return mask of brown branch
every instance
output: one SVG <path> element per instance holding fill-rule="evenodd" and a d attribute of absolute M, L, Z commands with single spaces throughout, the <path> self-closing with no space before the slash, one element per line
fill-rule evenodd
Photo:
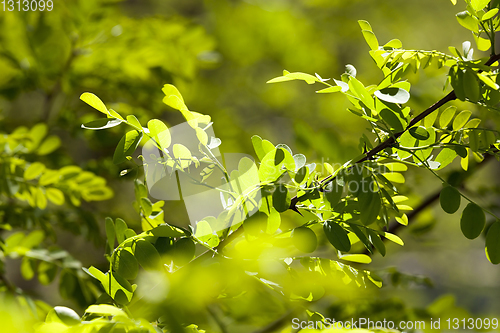
<path fill-rule="evenodd" d="M 396 143 L 397 139 L 412 127 L 416 125 L 420 121 L 447 103 L 456 99 L 456 95 L 454 91 L 452 91 L 437 102 L 432 105 L 421 113 L 412 119 L 408 125 L 403 131 L 396 133 L 366 153 L 367 155 L 354 163 L 357 164 L 364 162 L 371 159 L 380 152 L 387 148 L 391 147 Z M 294 196 L 291 200 L 289 208 L 290 209 L 300 214 L 296 206 L 300 199 L 298 196 Z M 485 64 L 487 66 L 491 65 L 500 59 L 500 53 L 495 55 L 491 56 Z M 320 187 L 334 180 L 337 177 L 332 177 L 329 175 L 320 181 Z M 482 70 L 479 70 L 478 73 L 482 73 Z"/>

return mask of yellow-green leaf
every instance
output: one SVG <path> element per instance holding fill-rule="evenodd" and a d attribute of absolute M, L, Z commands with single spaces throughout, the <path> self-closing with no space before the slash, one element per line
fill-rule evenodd
<path fill-rule="evenodd" d="M 86 92 L 81 95 L 80 98 L 83 101 L 97 110 L 109 116 L 109 112 L 104 103 L 95 95 L 91 93 Z"/>

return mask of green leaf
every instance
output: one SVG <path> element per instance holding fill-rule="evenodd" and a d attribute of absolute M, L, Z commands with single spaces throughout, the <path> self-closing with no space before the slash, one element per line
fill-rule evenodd
<path fill-rule="evenodd" d="M 485 75 L 481 73 L 479 73 L 478 76 L 478 78 L 486 84 L 486 85 L 495 90 L 497 90 L 500 88 L 498 84 L 493 81 L 492 79 Z"/>
<path fill-rule="evenodd" d="M 441 163 L 438 169 L 441 169 L 453 162 L 454 159 L 458 156 L 455 150 L 448 148 L 443 148 L 440 152 L 435 159 L 435 162 Z"/>
<path fill-rule="evenodd" d="M 296 173 L 294 179 L 298 184 L 302 184 L 303 181 L 306 180 L 306 176 L 308 175 L 308 169 L 306 166 L 302 166 Z"/>
<path fill-rule="evenodd" d="M 445 185 L 440 194 L 440 204 L 443 210 L 444 211 L 449 214 L 453 214 L 454 213 L 459 209 L 460 205 L 461 197 L 459 191 L 455 188 L 451 186 L 447 185 Z"/>
<path fill-rule="evenodd" d="M 292 73 L 288 73 L 283 76 L 278 77 L 270 80 L 265 83 L 274 83 L 287 81 L 294 80 L 303 80 L 307 83 L 310 84 L 314 84 L 315 82 L 319 82 L 318 78 L 312 75 L 304 73 L 299 72 L 296 72 Z"/>
<path fill-rule="evenodd" d="M 410 135 L 414 137 L 415 139 L 423 141 L 428 139 L 430 137 L 430 133 L 423 127 L 421 126 L 416 126 L 409 129 L 409 131 Z"/>
<path fill-rule="evenodd" d="M 391 172 L 393 173 L 383 173 L 382 176 L 387 180 L 390 182 L 402 184 L 405 183 L 405 179 L 403 175 L 401 173 L 395 172 Z"/>
<path fill-rule="evenodd" d="M 205 146 L 208 144 L 208 136 L 206 132 L 202 128 L 198 127 L 195 128 L 196 135 L 200 143 Z"/>
<path fill-rule="evenodd" d="M 77 313 L 73 310 L 67 307 L 61 306 L 55 306 L 53 310 L 54 312 L 61 321 L 63 323 L 66 325 L 71 326 L 79 324 L 81 320 Z"/>
<path fill-rule="evenodd" d="M 463 80 L 462 81 L 465 94 L 468 99 L 472 102 L 477 103 L 479 99 L 480 95 L 480 87 L 478 82 L 477 77 L 474 71 L 468 69 L 468 70 L 465 71 Z"/>
<path fill-rule="evenodd" d="M 192 155 L 189 149 L 183 145 L 181 144 L 174 144 L 173 147 L 173 154 L 176 159 L 177 159 L 181 169 L 184 169 L 188 167 L 191 163 L 192 159 Z"/>
<path fill-rule="evenodd" d="M 24 247 L 31 249 L 37 246 L 43 241 L 45 237 L 45 233 L 41 230 L 35 230 L 30 233 L 24 238 L 22 240 L 19 245 L 19 246 Z"/>
<path fill-rule="evenodd" d="M 34 270 L 36 266 L 35 265 L 34 261 L 30 259 L 31 258 L 25 256 L 24 258 L 23 256 L 21 263 L 20 270 L 22 277 L 26 280 L 30 280 L 34 277 L 35 273 Z"/>
<path fill-rule="evenodd" d="M 500 222 L 497 221 L 491 225 L 489 229 L 486 237 L 485 250 L 487 257 L 490 262 L 494 264 L 500 264 Z"/>
<path fill-rule="evenodd" d="M 150 230 L 151 233 L 156 237 L 171 237 L 171 238 L 184 236 L 186 234 L 180 229 L 166 224 L 162 224 Z"/>
<path fill-rule="evenodd" d="M 383 257 L 386 253 L 386 248 L 384 243 L 381 239 L 378 234 L 371 229 L 367 229 L 368 236 L 370 241 Z"/>
<path fill-rule="evenodd" d="M 464 126 L 467 122 L 469 119 L 471 115 L 471 111 L 465 110 L 461 112 L 455 117 L 455 118 L 453 122 L 453 130 L 456 131 L 464 127 Z"/>
<path fill-rule="evenodd" d="M 146 197 L 144 197 L 140 199 L 140 204 L 145 216 L 148 217 L 152 214 L 153 209 L 151 201 Z"/>
<path fill-rule="evenodd" d="M 273 144 L 267 140 L 263 140 L 260 136 L 256 135 L 255 135 L 251 138 L 253 146 L 259 160 L 262 160 L 265 156 L 268 153 L 275 148 Z"/>
<path fill-rule="evenodd" d="M 131 280 L 136 278 L 138 273 L 139 268 L 138 263 L 136 257 L 132 253 L 125 249 L 121 249 L 116 255 L 114 259 L 114 263 L 113 268 L 116 273 L 126 279 Z"/>
<path fill-rule="evenodd" d="M 384 237 L 393 242 L 401 246 L 404 246 L 404 243 L 401 238 L 394 234 L 386 232 L 384 232 Z M 407 217 L 405 216 L 407 215 L 403 214 L 404 217 Z M 406 224 L 403 225 L 407 225 L 407 222 Z"/>
<path fill-rule="evenodd" d="M 119 218 L 117 218 L 115 222 L 115 231 L 117 240 L 120 245 L 126 238 L 125 233 L 128 228 L 126 223 L 123 219 Z"/>
<path fill-rule="evenodd" d="M 46 188 L 45 192 L 46 192 L 47 199 L 51 201 L 53 203 L 57 205 L 61 205 L 64 204 L 65 200 L 65 199 L 64 195 L 62 191 L 56 188 Z"/>
<path fill-rule="evenodd" d="M 338 258 L 347 261 L 365 264 L 368 264 L 372 262 L 372 260 L 368 255 L 362 254 L 347 254 L 342 256 Z"/>
<path fill-rule="evenodd" d="M 497 8 L 493 8 L 487 12 L 481 17 L 481 21 L 485 21 L 490 19 L 492 18 L 498 13 L 499 9 Z"/>
<path fill-rule="evenodd" d="M 45 165 L 39 162 L 34 162 L 24 171 L 24 175 L 23 176 L 25 180 L 32 180 L 40 176 L 45 169 Z"/>
<path fill-rule="evenodd" d="M 441 113 L 439 120 L 439 126 L 442 128 L 446 128 L 453 118 L 456 112 L 456 108 L 457 109 L 455 106 L 451 106 L 447 108 Z"/>
<path fill-rule="evenodd" d="M 52 152 L 61 146 L 61 141 L 59 137 L 55 136 L 49 136 L 49 137 L 45 139 L 41 145 L 37 148 L 36 153 L 39 155 L 46 155 Z"/>
<path fill-rule="evenodd" d="M 128 316 L 122 309 L 115 307 L 111 305 L 103 304 L 99 304 L 101 305 L 92 305 L 88 307 L 85 311 L 86 313 L 99 314 L 97 315 L 108 316 L 121 316 L 128 317 Z"/>
<path fill-rule="evenodd" d="M 380 211 L 381 206 L 381 202 L 380 197 L 378 192 L 373 192 L 369 189 L 359 191 L 358 199 L 360 214 L 361 221 L 365 226 L 369 225 L 375 221 Z"/>
<path fill-rule="evenodd" d="M 400 132 L 404 130 L 404 126 L 402 121 L 395 112 L 387 108 L 385 108 L 379 112 L 380 116 L 391 128 L 397 132 Z"/>
<path fill-rule="evenodd" d="M 273 207 L 280 213 L 282 213 L 288 210 L 290 206 L 291 201 L 290 194 L 288 190 L 285 185 L 286 184 L 278 184 L 275 189 L 272 195 Z"/>
<path fill-rule="evenodd" d="M 137 260 L 142 267 L 147 270 L 153 270 L 159 268 L 160 262 L 161 264 L 161 259 L 159 254 L 155 247 L 149 242 L 145 240 L 138 240 L 135 245 L 134 255 Z"/>
<path fill-rule="evenodd" d="M 334 86 L 326 88 L 316 91 L 316 93 L 331 93 L 338 92 L 342 90 L 342 87 L 340 86 Z"/>
<path fill-rule="evenodd" d="M 171 143 L 171 135 L 169 130 L 167 126 L 160 120 L 156 119 L 151 119 L 147 125 L 150 133 L 149 134 L 155 141 L 159 145 L 161 149 L 165 149 L 169 147 Z"/>
<path fill-rule="evenodd" d="M 348 84 L 351 91 L 353 93 L 371 110 L 375 109 L 374 102 L 373 98 L 363 85 L 362 83 L 352 76 L 350 76 L 350 79 Z"/>
<path fill-rule="evenodd" d="M 384 48 L 393 48 L 395 49 L 402 48 L 402 42 L 398 39 L 393 39 L 384 45 Z"/>
<path fill-rule="evenodd" d="M 347 252 L 351 249 L 351 244 L 346 231 L 338 224 L 333 221 L 326 221 L 323 225 L 323 229 L 326 236 L 328 240 L 334 247 L 340 251 Z"/>
<path fill-rule="evenodd" d="M 95 95 L 91 93 L 86 92 L 81 95 L 80 98 L 83 101 L 97 110 L 109 116 L 109 112 L 104 103 Z"/>
<path fill-rule="evenodd" d="M 317 237 L 313 230 L 307 227 L 298 227 L 293 230 L 291 234 L 291 238 L 294 245 L 298 250 L 306 253 L 310 253 L 314 252 L 317 246 Z"/>
<path fill-rule="evenodd" d="M 281 223 L 281 216 L 279 212 L 277 212 L 275 208 L 271 207 L 268 217 L 268 219 L 266 229 L 266 233 L 271 235 L 275 233 L 279 228 Z"/>
<path fill-rule="evenodd" d="M 105 227 L 109 252 L 110 253 L 112 253 L 114 249 L 115 241 L 115 228 L 113 220 L 109 217 L 106 217 L 105 222 Z"/>
<path fill-rule="evenodd" d="M 393 87 L 388 87 L 374 92 L 374 95 L 381 100 L 384 101 L 391 103 L 399 104 L 403 104 L 407 103 L 410 98 L 410 96 L 409 92 L 401 88 Z"/>
<path fill-rule="evenodd" d="M 489 4 L 491 0 L 471 0 L 470 3 L 472 7 L 475 11 L 479 11 L 483 9 Z"/>
<path fill-rule="evenodd" d="M 274 181 L 278 179 L 286 170 L 295 171 L 295 161 L 289 151 L 285 149 L 281 148 L 276 148 L 267 153 L 261 161 L 258 172 L 260 181 Z"/>
<path fill-rule="evenodd" d="M 373 32 L 368 30 L 363 30 L 362 33 L 364 38 L 371 50 L 378 50 L 379 46 L 378 40 Z"/>
<path fill-rule="evenodd" d="M 184 237 L 177 240 L 174 245 L 174 253 L 173 260 L 176 265 L 183 265 L 188 263 L 194 258 L 195 252 L 195 244 L 191 238 Z"/>
<path fill-rule="evenodd" d="M 176 87 L 170 84 L 165 84 L 162 90 L 164 92 L 165 96 L 163 100 L 164 103 L 169 106 L 177 110 L 187 110 L 187 108 L 185 104 L 182 96 Z"/>
<path fill-rule="evenodd" d="M 470 239 L 474 239 L 478 237 L 481 233 L 484 228 L 485 224 L 485 215 L 483 210 L 477 205 L 473 203 L 469 203 L 463 211 L 461 217 L 460 224 L 462 232 L 466 238 Z"/>
<path fill-rule="evenodd" d="M 126 118 L 126 122 L 127 120 L 128 124 L 132 126 L 136 129 L 140 131 L 144 130 L 143 129 L 142 126 L 137 118 L 133 115 L 128 115 Z"/>
<path fill-rule="evenodd" d="M 330 181 L 326 186 L 323 192 L 325 197 L 328 201 L 330 203 L 331 207 L 333 207 L 338 203 L 342 196 L 343 190 L 343 186 L 341 186 L 335 181 Z"/>
<path fill-rule="evenodd" d="M 117 146 L 114 153 L 113 158 L 113 164 L 119 164 L 127 161 L 127 157 L 132 155 L 142 139 L 143 133 L 136 130 L 133 130 L 128 132 L 122 137 Z"/>
<path fill-rule="evenodd" d="M 368 21 L 364 20 L 358 20 L 358 23 L 361 29 L 364 30 L 368 31 L 372 31 L 372 28 Z"/>
<path fill-rule="evenodd" d="M 58 268 L 55 264 L 49 262 L 43 261 L 38 265 L 38 279 L 41 284 L 46 285 L 50 284 L 55 278 L 57 274 Z"/>
<path fill-rule="evenodd" d="M 478 33 L 478 21 L 474 18 L 472 17 L 468 11 L 464 11 L 457 14 L 456 15 L 458 21 L 461 25 L 467 29 L 476 33 Z"/>
<path fill-rule="evenodd" d="M 213 248 L 217 246 L 219 244 L 219 240 L 218 236 L 212 233 L 212 229 L 209 223 L 205 220 L 202 220 L 198 222 L 197 221 L 195 235 L 197 239 L 204 243 Z"/>

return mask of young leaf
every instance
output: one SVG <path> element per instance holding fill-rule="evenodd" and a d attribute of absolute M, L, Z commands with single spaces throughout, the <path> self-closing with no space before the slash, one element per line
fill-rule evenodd
<path fill-rule="evenodd" d="M 339 259 L 347 261 L 365 264 L 368 264 L 372 262 L 372 259 L 368 256 L 364 254 L 347 254 L 339 257 Z"/>
<path fill-rule="evenodd" d="M 478 21 L 473 17 L 472 17 L 468 11 L 464 11 L 457 14 L 456 15 L 458 22 L 464 27 L 469 30 L 478 34 L 479 33 L 478 28 Z"/>
<path fill-rule="evenodd" d="M 109 116 L 109 112 L 104 103 L 95 95 L 91 93 L 85 92 L 87 93 L 83 93 L 80 97 L 80 99 L 89 105 L 101 112 Z"/>
<path fill-rule="evenodd" d="M 439 126 L 442 128 L 446 128 L 453 118 L 455 114 L 456 110 L 456 108 L 455 106 L 451 106 L 447 108 L 441 113 L 439 120 Z"/>
<path fill-rule="evenodd" d="M 164 103 L 169 106 L 175 109 L 180 110 L 187 110 L 187 108 L 185 104 L 182 96 L 176 87 L 170 84 L 165 84 L 162 90 L 164 92 L 165 96 L 163 100 Z"/>
<path fill-rule="evenodd" d="M 256 135 L 255 135 L 251 138 L 253 146 L 259 160 L 262 160 L 268 152 L 269 152 L 275 148 L 273 144 L 269 141 L 267 140 L 263 140 L 260 136 Z"/>
<path fill-rule="evenodd" d="M 485 225 L 485 215 L 483 210 L 477 205 L 473 203 L 469 203 L 463 211 L 462 214 L 460 224 L 462 232 L 466 238 L 470 239 L 474 239 L 478 237 L 481 233 Z"/>
<path fill-rule="evenodd" d="M 456 212 L 460 206 L 461 197 L 459 191 L 454 187 L 447 185 L 445 185 L 440 194 L 440 204 L 443 210 L 444 211 L 449 214 L 452 214 Z"/>
<path fill-rule="evenodd" d="M 470 3 L 472 7 L 475 11 L 479 11 L 485 8 L 491 0 L 471 0 Z"/>
<path fill-rule="evenodd" d="M 456 131 L 460 129 L 466 124 L 469 119 L 471 115 L 471 111 L 465 110 L 461 112 L 455 117 L 455 118 L 453 122 L 453 130 Z"/>
<path fill-rule="evenodd" d="M 165 149 L 169 147 L 171 143 L 171 137 L 170 132 L 167 126 L 160 120 L 156 119 L 151 119 L 147 125 L 150 133 L 149 134 L 162 149 Z"/>
<path fill-rule="evenodd" d="M 128 156 L 132 155 L 142 139 L 143 133 L 136 130 L 133 130 L 126 133 L 122 138 L 116 147 L 113 159 L 114 164 L 119 164 L 126 161 Z"/>
<path fill-rule="evenodd" d="M 323 225 L 324 232 L 328 240 L 336 249 L 340 251 L 347 252 L 351 249 L 351 244 L 348 237 L 347 233 L 340 225 L 333 221 L 326 221 Z"/>
<path fill-rule="evenodd" d="M 371 110 L 375 109 L 374 104 L 374 99 L 363 85 L 362 83 L 352 76 L 351 76 L 348 84 L 351 91 L 353 93 Z"/>
<path fill-rule="evenodd" d="M 365 39 L 371 50 L 378 50 L 379 46 L 378 40 L 373 32 L 368 30 L 363 30 L 362 33 Z"/>
<path fill-rule="evenodd" d="M 181 144 L 174 144 L 173 149 L 173 154 L 180 164 L 180 168 L 183 169 L 187 168 L 191 163 L 192 158 L 192 154 L 188 148 Z"/>

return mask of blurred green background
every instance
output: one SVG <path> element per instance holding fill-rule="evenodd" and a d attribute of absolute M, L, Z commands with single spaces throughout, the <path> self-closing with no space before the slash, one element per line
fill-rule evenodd
<path fill-rule="evenodd" d="M 122 126 L 106 131 L 84 131 L 79 125 L 101 117 L 78 98 L 84 92 L 93 92 L 109 106 L 124 115 L 135 114 L 144 125 L 150 118 L 159 118 L 171 126 L 182 123 L 182 115 L 162 103 L 162 85 L 170 82 L 178 87 L 191 110 L 211 115 L 215 133 L 222 141 L 221 151 L 253 154 L 250 137 L 256 134 L 276 144 L 285 142 L 295 152 L 305 154 L 309 161 L 343 163 L 357 155 L 360 134 L 370 132 L 365 123 L 345 110 L 350 104 L 339 94 L 315 94 L 317 88 L 301 82 L 266 84 L 267 80 L 280 75 L 284 69 L 320 75 L 324 78 L 339 78 L 348 63 L 356 66 L 359 79 L 367 84 L 376 84 L 382 77 L 369 55 L 356 20 L 369 20 L 381 44 L 398 37 L 405 48 L 446 51 L 449 45 L 460 49 L 463 41 L 472 40 L 472 36 L 456 22 L 455 13 L 462 10 L 447 0 L 404 1 L 332 0 L 205 0 L 126 0 L 122 1 L 67 0 L 55 2 L 53 11 L 28 13 L 0 12 L 0 132 L 9 133 L 19 126 L 29 127 L 42 122 L 49 126 L 49 133 L 61 137 L 62 145 L 55 153 L 43 157 L 43 162 L 53 168 L 75 164 L 107 179 L 116 194 L 112 200 L 82 206 L 102 227 L 105 216 L 122 217 L 130 224 L 140 223 L 131 205 L 134 196 L 132 181 L 142 170 L 119 178 L 120 171 L 135 164 L 115 166 L 112 162 L 114 148 L 124 132 Z M 493 314 L 500 312 L 499 269 L 488 262 L 484 255 L 483 240 L 469 241 L 462 236 L 458 223 L 459 215 L 447 216 L 438 209 L 430 209 L 421 214 L 402 234 L 406 247 L 389 246 L 387 258 L 376 255 L 370 269 L 382 269 L 381 275 L 394 265 L 402 273 L 430 277 L 434 287 L 411 283 L 404 287 L 388 284 L 373 298 L 379 301 L 393 297 L 403 300 L 409 306 L 425 306 L 441 295 L 452 293 L 460 306 L 474 313 Z M 410 77 L 412 85 L 410 106 L 416 114 L 443 96 L 446 69 L 429 68 Z M 496 209 L 498 202 L 498 167 L 491 163 L 468 182 L 466 191 L 485 206 Z M 106 262 L 102 256 L 103 240 L 94 242 L 62 230 L 57 242 L 86 265 Z M 410 170 L 406 175 L 411 204 L 416 205 L 442 186 L 423 170 Z M 23 281 L 14 268 L 9 271 L 16 284 L 30 290 L 52 304 L 63 302 L 47 287 Z M 173 224 L 188 217 L 181 203 L 169 202 L 166 206 L 166 221 Z M 498 115 L 471 109 L 493 127 L 498 126 Z"/>

